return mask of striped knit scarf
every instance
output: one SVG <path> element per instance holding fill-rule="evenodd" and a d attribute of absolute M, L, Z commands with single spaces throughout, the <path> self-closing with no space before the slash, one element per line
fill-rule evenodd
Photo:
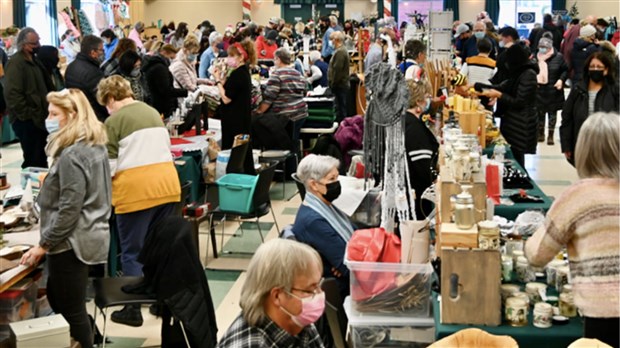
<path fill-rule="evenodd" d="M 307 192 L 303 203 L 316 212 L 327 221 L 330 225 L 342 238 L 345 242 L 349 241 L 353 233 L 353 228 L 347 216 L 341 211 L 333 205 L 327 205 L 317 197 L 311 193 Z"/>
<path fill-rule="evenodd" d="M 369 171 L 376 176 L 381 176 L 382 188 L 382 211 L 381 226 L 389 231 L 393 230 L 395 217 L 398 216 L 399 221 L 416 220 L 414 205 L 414 201 L 411 190 L 406 155 L 404 133 L 405 132 L 404 119 L 409 101 L 409 92 L 403 74 L 384 63 L 374 65 L 366 76 L 365 81 L 367 90 L 368 108 L 365 116 L 364 141 L 365 162 Z"/>

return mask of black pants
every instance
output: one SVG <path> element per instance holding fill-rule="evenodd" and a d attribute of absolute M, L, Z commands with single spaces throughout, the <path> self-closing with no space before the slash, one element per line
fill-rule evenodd
<path fill-rule="evenodd" d="M 349 89 L 345 87 L 335 87 L 331 89 L 331 90 L 335 98 L 336 107 L 337 111 L 337 121 L 340 122 L 347 116 L 347 101 Z"/>
<path fill-rule="evenodd" d="M 538 108 L 538 128 L 540 133 L 544 134 L 545 125 L 548 114 L 548 130 L 549 132 L 553 132 L 555 128 L 557 117 L 557 111 L 546 111 L 542 108 Z"/>
<path fill-rule="evenodd" d="M 584 317 L 584 337 L 597 339 L 616 348 L 620 348 L 620 340 L 618 330 L 620 326 L 620 318 L 598 318 Z"/>
<path fill-rule="evenodd" d="M 79 260 L 72 249 L 58 254 L 46 256 L 49 268 L 49 276 L 47 284 L 47 296 L 52 309 L 56 313 L 62 314 L 69 324 L 71 336 L 84 347 L 93 347 L 93 333 L 91 323 L 88 317 L 86 306 L 86 290 L 88 278 L 88 266 Z"/>
<path fill-rule="evenodd" d="M 45 153 L 45 149 L 48 134 L 47 131 L 36 127 L 32 120 L 22 121 L 16 118 L 12 125 L 12 127 L 16 135 L 19 139 L 23 154 L 24 161 L 21 168 L 32 167 L 48 168 L 47 157 Z"/>

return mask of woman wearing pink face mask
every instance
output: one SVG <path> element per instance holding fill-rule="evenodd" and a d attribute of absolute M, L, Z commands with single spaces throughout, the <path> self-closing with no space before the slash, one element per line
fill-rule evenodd
<path fill-rule="evenodd" d="M 324 345 L 314 324 L 323 314 L 325 306 L 325 294 L 321 288 L 323 267 L 320 257 L 314 249 L 302 243 L 280 238 L 270 240 L 259 247 L 250 262 L 247 272 L 246 280 L 241 291 L 240 304 L 242 312 L 230 326 L 218 345 L 219 348 L 238 347 L 289 347 L 322 348 Z"/>
<path fill-rule="evenodd" d="M 222 133 L 222 149 L 228 149 L 232 148 L 235 135 L 240 134 L 250 134 L 251 120 L 251 92 L 252 88 L 250 72 L 250 65 L 255 65 L 257 60 L 254 45 L 249 39 L 245 39 L 243 42 L 231 44 L 227 50 L 228 54 L 226 61 L 229 68 L 227 73 L 220 71 L 216 68 L 214 71 L 214 78 L 219 89 L 222 103 L 219 109 L 221 119 Z"/>

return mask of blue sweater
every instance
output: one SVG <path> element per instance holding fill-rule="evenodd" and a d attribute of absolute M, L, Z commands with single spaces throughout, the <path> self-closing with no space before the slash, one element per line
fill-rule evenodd
<path fill-rule="evenodd" d="M 297 240 L 313 247 L 320 255 L 324 266 L 323 277 L 335 277 L 331 270 L 333 268 L 337 269 L 343 276 L 337 278 L 341 293 L 345 296 L 349 294 L 349 271 L 344 262 L 344 256 L 346 248 L 346 243 L 343 239 L 322 216 L 312 209 L 302 203 L 298 211 L 293 228 L 293 231 Z"/>

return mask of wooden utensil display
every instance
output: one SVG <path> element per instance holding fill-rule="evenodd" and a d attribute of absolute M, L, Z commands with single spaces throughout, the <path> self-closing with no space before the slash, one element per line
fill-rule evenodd
<path fill-rule="evenodd" d="M 472 134 L 478 136 L 479 142 L 482 148 L 486 147 L 486 115 L 484 111 L 473 111 L 463 112 L 465 111 L 457 112 L 455 110 L 455 116 L 459 123 L 459 125 L 462 130 L 463 134 Z M 443 114 L 443 123 L 448 119 L 450 110 L 444 109 Z"/>
<path fill-rule="evenodd" d="M 442 324 L 467 324 L 497 326 L 501 324 L 501 301 L 500 290 L 501 280 L 500 253 L 496 250 L 469 250 L 444 248 L 442 252 L 441 275 L 441 311 L 440 318 Z"/>

